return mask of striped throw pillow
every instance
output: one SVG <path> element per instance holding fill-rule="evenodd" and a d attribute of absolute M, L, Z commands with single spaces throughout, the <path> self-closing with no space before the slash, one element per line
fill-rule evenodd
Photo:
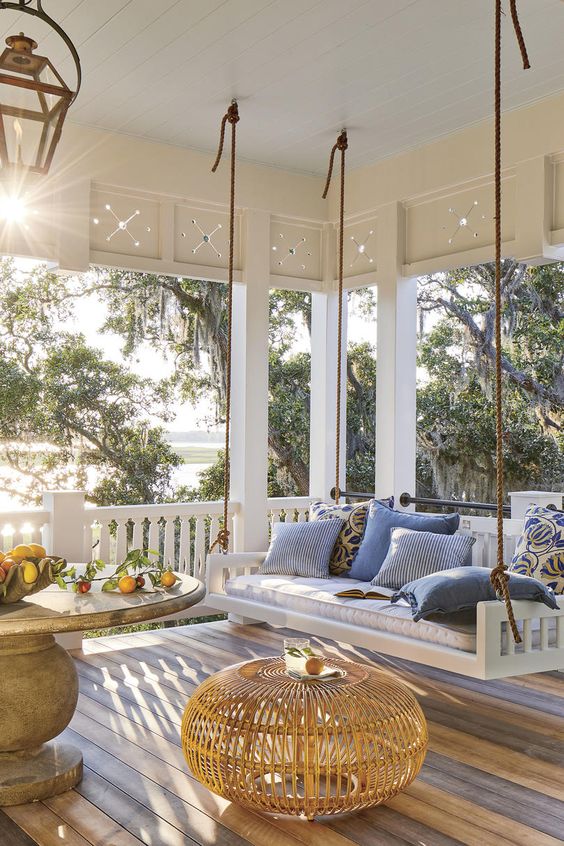
<path fill-rule="evenodd" d="M 273 538 L 266 559 L 258 570 L 259 574 L 272 575 L 303 576 L 313 578 L 330 578 L 329 565 L 333 548 L 344 522 L 341 518 L 300 523 L 278 523 L 273 530 Z"/>
<path fill-rule="evenodd" d="M 380 570 L 372 581 L 372 585 L 396 589 L 400 589 L 404 584 L 437 572 L 464 566 L 470 563 L 470 552 L 475 539 L 470 536 L 461 534 L 441 535 L 430 532 L 415 531 L 403 528 L 396 528 L 392 530 L 390 547 Z"/>

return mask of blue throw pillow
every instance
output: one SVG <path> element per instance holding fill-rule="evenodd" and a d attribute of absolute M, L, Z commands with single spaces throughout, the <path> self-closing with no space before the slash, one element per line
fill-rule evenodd
<path fill-rule="evenodd" d="M 454 534 L 458 528 L 461 516 L 457 513 L 445 515 L 420 514 L 395 511 L 375 500 L 371 504 L 368 515 L 363 539 L 358 551 L 352 563 L 349 577 L 367 582 L 372 580 L 378 573 L 387 554 L 391 540 L 391 533 L 394 528 L 406 528 L 415 531 L 423 531 L 449 535 Z"/>
<path fill-rule="evenodd" d="M 372 581 L 372 585 L 376 586 L 399 589 L 407 582 L 441 571 L 460 567 L 467 564 L 475 538 L 465 534 L 441 535 L 433 532 L 415 531 L 403 528 L 394 528 L 392 532 L 392 538 L 388 552 L 379 572 Z"/>
<path fill-rule="evenodd" d="M 361 544 L 368 512 L 371 500 L 354 504 L 328 504 L 321 501 L 314 502 L 310 505 L 309 520 L 328 519 L 337 518 L 342 519 L 344 523 L 332 553 L 329 569 L 331 575 L 338 576 L 347 575 L 353 559 Z M 381 501 L 392 509 L 394 505 L 394 497 Z"/>
<path fill-rule="evenodd" d="M 276 523 L 267 557 L 259 569 L 259 574 L 276 575 L 301 576 L 313 578 L 330 578 L 329 565 L 333 549 L 345 521 L 341 519 L 333 519 L 299 523 Z"/>
<path fill-rule="evenodd" d="M 436 614 L 447 614 L 475 607 L 478 602 L 497 599 L 490 580 L 490 569 L 483 567 L 467 566 L 435 573 L 407 583 L 391 598 L 393 603 L 404 600 L 411 606 L 413 619 L 417 621 Z M 508 584 L 511 598 L 517 600 L 522 599 L 542 602 L 555 611 L 558 605 L 552 590 L 536 579 L 511 573 Z"/>

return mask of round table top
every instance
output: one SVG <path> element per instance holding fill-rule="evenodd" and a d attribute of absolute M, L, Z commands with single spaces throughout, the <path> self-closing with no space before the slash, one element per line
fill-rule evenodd
<path fill-rule="evenodd" d="M 94 588 L 88 594 L 78 594 L 71 591 L 63 591 L 53 585 L 14 604 L 0 606 L 0 635 L 50 634 L 133 624 L 176 613 L 194 605 L 202 599 L 205 593 L 205 587 L 200 581 L 190 576 L 178 575 L 178 582 L 170 589 L 140 590 L 130 594 L 123 594 L 118 591 L 103 592 Z"/>
<path fill-rule="evenodd" d="M 327 667 L 339 671 L 338 675 L 325 677 L 298 679 L 287 673 L 284 656 L 275 656 L 267 658 L 255 659 L 238 664 L 226 669 L 234 671 L 242 679 L 264 686 L 274 686 L 278 689 L 282 686 L 309 685 L 322 686 L 328 691 L 335 691 L 351 685 L 361 684 L 369 678 L 371 672 L 378 673 L 369 667 L 347 660 L 331 656 L 327 656 L 325 660 Z"/>

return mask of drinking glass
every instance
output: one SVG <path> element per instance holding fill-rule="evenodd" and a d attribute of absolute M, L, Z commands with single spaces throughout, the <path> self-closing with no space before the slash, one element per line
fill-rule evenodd
<path fill-rule="evenodd" d="M 301 651 L 305 649 L 310 650 L 310 640 L 306 638 L 286 638 L 284 641 L 284 655 L 287 670 L 292 670 L 301 674 L 305 674 L 305 665 L 309 655 L 305 654 Z"/>

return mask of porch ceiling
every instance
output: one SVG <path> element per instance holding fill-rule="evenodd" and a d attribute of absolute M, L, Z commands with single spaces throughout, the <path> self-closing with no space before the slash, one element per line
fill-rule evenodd
<path fill-rule="evenodd" d="M 248 0 L 107 0 L 101 4 L 82 0 L 50 0 L 47 10 L 62 24 L 77 45 L 83 63 L 84 85 L 70 117 L 76 122 L 186 147 L 208 150 L 215 148 L 218 119 L 230 97 L 238 96 L 244 118 L 238 150 L 245 159 L 300 171 L 321 173 L 326 165 L 327 147 L 342 124 L 354 134 L 348 162 L 357 168 L 403 150 L 414 147 L 491 116 L 492 0 L 445 2 L 441 0 Z M 505 108 L 511 109 L 564 89 L 564 54 L 561 47 L 564 28 L 564 7 L 561 0 L 520 0 L 520 12 L 533 67 L 526 75 L 520 71 L 518 51 L 506 20 Z M 1 19 L 3 37 L 24 27 L 40 42 L 40 52 L 61 63 L 63 76 L 73 83 L 72 66 L 60 41 L 27 16 L 5 11 Z"/>

